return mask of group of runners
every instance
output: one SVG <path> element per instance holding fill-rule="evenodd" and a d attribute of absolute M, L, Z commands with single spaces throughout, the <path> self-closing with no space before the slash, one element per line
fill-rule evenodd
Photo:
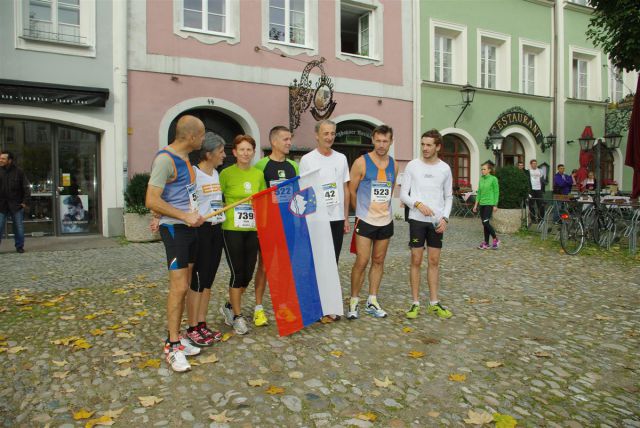
<path fill-rule="evenodd" d="M 145 204 L 154 214 L 152 229 L 158 230 L 165 246 L 170 285 L 167 303 L 168 336 L 164 348 L 166 360 L 173 370 L 181 372 L 191 369 L 186 357 L 200 353 L 200 349 L 222 339 L 222 333 L 208 326 L 206 321 L 212 287 L 224 250 L 230 270 L 228 299 L 220 309 L 225 322 L 238 334 L 245 334 L 250 330 L 242 312 L 242 298 L 251 280 L 255 285 L 254 325 L 258 327 L 269 324 L 262 302 L 268 279 L 260 255 L 254 215 L 250 200 L 218 214 L 222 206 L 229 206 L 282 181 L 317 169 L 322 185 L 322 200 L 327 208 L 337 264 L 345 234 L 350 233 L 349 208 L 355 208 L 356 220 L 354 227 L 356 257 L 352 269 L 348 320 L 360 317 L 359 296 L 368 271 L 369 294 L 363 311 L 377 318 L 388 317 L 377 298 L 384 270 L 384 260 L 394 231 L 391 201 L 398 174 L 397 162 L 388 154 L 393 143 L 393 129 L 382 124 L 372 131 L 373 150 L 357 159 L 349 170 L 346 156 L 332 149 L 337 125 L 326 119 L 315 125 L 316 148 L 303 156 L 299 165 L 287 158 L 292 144 L 292 134 L 286 126 L 276 126 L 268 133 L 272 152 L 252 166 L 256 148 L 255 140 L 249 135 L 236 135 L 232 145 L 236 163 L 217 173 L 225 158 L 225 140 L 213 133 L 206 133 L 203 123 L 194 116 L 186 115 L 177 120 L 175 140 L 157 153 L 153 163 Z M 411 307 L 406 313 L 407 318 L 416 318 L 420 312 L 419 288 L 424 250 L 428 253 L 427 281 L 429 288 L 428 312 L 446 319 L 453 314 L 438 301 L 440 251 L 452 204 L 452 177 L 450 167 L 437 157 L 443 140 L 436 129 L 424 133 L 421 138 L 421 156 L 407 164 L 401 186 L 401 200 L 409 209 L 411 262 L 410 267 Z M 181 335 L 180 326 L 186 302 L 188 329 Z M 189 153 L 199 151 L 199 163 L 193 167 L 189 161 Z M 325 323 L 336 321 L 339 316 L 327 314 L 322 318 Z"/>

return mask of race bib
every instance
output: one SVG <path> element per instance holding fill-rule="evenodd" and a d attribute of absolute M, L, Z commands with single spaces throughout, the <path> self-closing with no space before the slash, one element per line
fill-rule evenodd
<path fill-rule="evenodd" d="M 223 204 L 221 200 L 211 200 L 210 203 L 210 212 L 218 211 L 219 210 L 223 208 Z M 224 212 L 222 212 L 210 218 L 210 221 L 214 224 L 216 224 L 224 222 L 226 218 L 226 216 Z"/>
<path fill-rule="evenodd" d="M 338 191 L 336 183 L 328 183 L 322 185 L 322 189 L 325 201 L 327 207 L 336 205 L 339 203 L 338 196 Z"/>
<path fill-rule="evenodd" d="M 234 227 L 241 229 L 252 229 L 256 227 L 254 213 L 253 209 L 251 204 L 242 204 L 234 207 Z"/>
<path fill-rule="evenodd" d="M 197 190 L 197 186 L 195 182 L 185 186 L 188 194 L 189 195 L 190 209 L 193 213 L 194 212 L 198 211 L 199 207 Z"/>
<path fill-rule="evenodd" d="M 287 185 L 279 188 L 274 192 L 272 194 L 272 199 L 273 203 L 288 203 L 291 199 L 293 195 L 293 185 Z M 270 182 L 270 186 L 278 185 L 286 180 L 284 178 L 279 180 L 273 180 Z"/>
<path fill-rule="evenodd" d="M 378 203 L 388 203 L 391 198 L 392 183 L 387 181 L 373 181 L 371 187 L 371 201 Z"/>

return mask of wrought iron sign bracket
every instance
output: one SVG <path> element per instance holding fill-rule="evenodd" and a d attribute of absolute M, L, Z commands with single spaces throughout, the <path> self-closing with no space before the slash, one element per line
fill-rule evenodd
<path fill-rule="evenodd" d="M 325 73 L 323 64 L 326 58 L 322 57 L 318 60 L 313 60 L 306 65 L 302 73 L 300 80 L 294 79 L 293 83 L 289 85 L 289 126 L 291 131 L 299 127 L 302 114 L 311 107 L 311 113 L 315 120 L 321 120 L 330 117 L 337 103 L 333 99 L 333 84 L 331 80 Z M 320 69 L 321 75 L 314 85 L 309 77 L 310 72 L 316 67 Z"/>

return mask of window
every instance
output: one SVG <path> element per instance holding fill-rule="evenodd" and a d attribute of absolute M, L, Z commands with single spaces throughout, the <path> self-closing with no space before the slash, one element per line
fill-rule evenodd
<path fill-rule="evenodd" d="M 519 91 L 525 94 L 544 96 L 549 96 L 550 77 L 550 48 L 548 44 L 530 40 L 520 39 L 519 42 L 520 60 L 519 64 L 520 70 L 520 84 Z"/>
<path fill-rule="evenodd" d="M 496 89 L 496 56 L 497 46 L 483 42 L 481 50 L 481 87 L 483 88 Z"/>
<path fill-rule="evenodd" d="M 340 20 L 340 30 L 341 52 L 351 54 L 369 57 L 371 54 L 371 39 L 372 10 L 367 10 L 341 1 Z"/>
<path fill-rule="evenodd" d="M 438 82 L 448 83 L 452 83 L 452 52 L 453 38 L 438 34 L 437 34 L 435 38 L 434 65 L 435 75 L 434 80 Z"/>
<path fill-rule="evenodd" d="M 482 30 L 478 30 L 478 58 L 480 59 L 477 65 L 477 80 L 482 88 L 502 90 L 507 91 L 511 91 L 511 83 L 510 36 L 498 33 Z"/>
<path fill-rule="evenodd" d="M 95 0 L 16 0 L 16 48 L 25 49 L 85 56 L 95 56 L 95 24 L 96 5 Z"/>
<path fill-rule="evenodd" d="M 590 6 L 589 1 L 590 0 L 568 0 L 572 3 L 581 5 L 586 6 Z"/>
<path fill-rule="evenodd" d="M 216 33 L 226 33 L 228 28 L 227 19 L 228 14 L 227 10 L 228 8 L 226 0 L 184 0 L 183 7 L 183 27 L 186 29 Z"/>
<path fill-rule="evenodd" d="M 503 142 L 501 155 L 502 157 L 502 165 L 505 166 L 509 165 L 512 166 L 516 166 L 520 162 L 524 162 L 524 149 L 523 145 L 517 137 L 510 135 L 505 138 Z"/>
<path fill-rule="evenodd" d="M 570 97 L 579 100 L 587 100 L 602 101 L 601 81 L 601 76 L 602 64 L 600 58 L 600 52 L 594 50 L 569 46 L 571 62 L 570 84 L 569 86 L 571 93 Z"/>
<path fill-rule="evenodd" d="M 431 60 L 430 69 L 430 79 L 437 82 L 457 84 L 462 85 L 467 83 L 467 56 L 466 27 L 451 23 L 440 21 L 430 20 L 430 55 Z"/>
<path fill-rule="evenodd" d="M 587 99 L 587 85 L 588 81 L 587 60 L 575 59 L 573 61 L 573 97 L 577 99 Z"/>
<path fill-rule="evenodd" d="M 450 166 L 452 172 L 453 184 L 454 186 L 463 187 L 470 187 L 470 156 L 468 148 L 462 139 L 456 135 L 448 134 L 443 136 L 443 144 L 439 156 L 442 160 Z"/>
<path fill-rule="evenodd" d="M 609 69 L 610 71 L 609 91 L 609 95 L 611 102 L 617 103 L 621 101 L 624 97 L 623 82 L 623 75 L 619 70 L 614 68 L 610 65 Z"/>
<path fill-rule="evenodd" d="M 305 11 L 305 0 L 269 0 L 269 40 L 274 41 L 278 41 L 290 44 L 305 45 L 306 36 L 305 25 L 306 16 Z"/>
<path fill-rule="evenodd" d="M 527 94 L 535 94 L 535 54 L 529 53 L 525 53 L 523 57 L 522 72 L 522 84 L 523 92 Z"/>

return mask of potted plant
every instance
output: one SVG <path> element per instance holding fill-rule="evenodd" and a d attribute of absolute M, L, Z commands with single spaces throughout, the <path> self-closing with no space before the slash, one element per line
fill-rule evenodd
<path fill-rule="evenodd" d="M 149 210 L 145 205 L 146 191 L 150 177 L 149 173 L 139 173 L 132 176 L 124 193 L 125 203 L 125 212 L 124 216 L 125 236 L 128 241 L 137 242 L 147 242 L 159 240 L 159 234 L 151 232 L 149 226 L 152 216 Z"/>
<path fill-rule="evenodd" d="M 514 166 L 505 166 L 497 170 L 496 174 L 499 184 L 499 193 L 498 209 L 494 214 L 492 224 L 498 233 L 514 233 L 518 231 L 521 225 L 521 213 L 523 201 L 527 198 L 528 192 L 528 178 L 523 172 Z"/>

